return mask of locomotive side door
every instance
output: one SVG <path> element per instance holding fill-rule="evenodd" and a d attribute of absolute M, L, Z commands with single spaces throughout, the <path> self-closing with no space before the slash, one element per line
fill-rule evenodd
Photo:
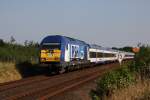
<path fill-rule="evenodd" d="M 65 47 L 65 62 L 69 62 L 70 60 L 70 44 L 67 44 Z"/>

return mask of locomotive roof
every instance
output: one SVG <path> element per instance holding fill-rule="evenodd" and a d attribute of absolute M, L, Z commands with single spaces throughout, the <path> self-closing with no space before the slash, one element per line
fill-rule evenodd
<path fill-rule="evenodd" d="M 75 39 L 70 37 L 64 36 L 62 36 L 70 40 L 71 41 L 82 42 L 86 44 L 87 44 L 87 43 L 81 40 Z"/>
<path fill-rule="evenodd" d="M 64 42 L 73 43 L 77 44 L 88 45 L 86 42 L 76 39 L 65 36 L 57 35 L 52 35 L 45 37 L 41 43 L 46 43 L 51 42 L 57 40 L 61 41 L 62 40 Z"/>

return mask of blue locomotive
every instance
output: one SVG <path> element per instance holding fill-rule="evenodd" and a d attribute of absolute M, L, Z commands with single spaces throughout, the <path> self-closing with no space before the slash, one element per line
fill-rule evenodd
<path fill-rule="evenodd" d="M 73 67 L 81 66 L 89 63 L 88 58 L 88 53 L 89 45 L 83 41 L 79 40 L 64 36 L 56 35 L 52 35 L 54 36 L 48 36 L 43 39 L 40 45 L 40 52 L 41 50 L 40 57 L 40 63 L 49 64 L 52 70 L 53 69 L 54 69 L 60 72 L 60 73 L 66 70 L 70 70 L 75 68 Z"/>

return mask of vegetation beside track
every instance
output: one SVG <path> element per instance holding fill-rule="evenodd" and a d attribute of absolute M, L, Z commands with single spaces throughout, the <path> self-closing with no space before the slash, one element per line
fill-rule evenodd
<path fill-rule="evenodd" d="M 37 61 L 38 55 L 38 43 L 36 43 L 32 41 L 25 41 L 24 45 L 19 44 L 15 43 L 15 40 L 12 36 L 10 42 L 6 42 L 1 39 L 0 40 L 0 61 L 3 62 L 12 62 L 19 63 L 28 61 L 29 62 L 33 62 Z"/>
<path fill-rule="evenodd" d="M 37 62 L 38 64 L 38 43 L 31 41 L 27 41 L 27 39 L 24 43 L 24 45 L 22 44 L 17 44 L 14 38 L 12 37 L 11 37 L 9 42 L 3 41 L 5 40 L 0 39 L 0 83 L 11 81 L 18 80 L 22 78 L 23 77 L 29 76 L 33 72 L 34 66 Z M 34 72 L 33 74 L 35 74 Z M 22 66 L 23 65 L 25 66 Z"/>
<path fill-rule="evenodd" d="M 150 84 L 150 46 L 146 45 L 142 45 L 141 47 L 140 45 L 140 52 L 139 52 L 135 55 L 135 59 L 127 64 L 126 65 L 122 65 L 120 69 L 113 71 L 110 72 L 105 74 L 104 76 L 97 80 L 97 86 L 95 90 L 92 90 L 90 94 L 93 100 L 102 100 L 111 97 L 117 90 L 120 91 L 122 89 L 127 88 L 136 84 L 139 82 L 142 82 L 142 84 L 146 81 L 147 84 Z M 133 92 L 135 91 L 130 90 Z M 144 84 L 143 87 L 145 86 Z M 123 95 L 122 93 L 121 96 Z M 148 89 L 150 89 L 149 87 Z M 145 91 L 144 89 L 143 91 Z M 146 93 L 144 94 L 146 95 Z M 146 98 L 146 96 L 144 97 Z"/>
<path fill-rule="evenodd" d="M 21 79 L 22 77 L 18 70 L 16 68 L 15 64 L 10 62 L 9 63 L 5 62 L 0 62 L 0 83 L 2 83 L 12 81 Z"/>

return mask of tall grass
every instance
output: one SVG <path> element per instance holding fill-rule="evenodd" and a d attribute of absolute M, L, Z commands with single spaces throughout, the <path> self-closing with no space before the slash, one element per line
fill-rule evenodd
<path fill-rule="evenodd" d="M 18 62 L 16 63 L 28 61 L 30 62 L 33 61 L 37 61 L 38 57 L 38 46 L 35 44 L 29 45 L 23 46 L 25 45 L 15 44 L 9 43 L 3 42 L 5 43 L 0 43 L 0 61 L 3 62 Z"/>

